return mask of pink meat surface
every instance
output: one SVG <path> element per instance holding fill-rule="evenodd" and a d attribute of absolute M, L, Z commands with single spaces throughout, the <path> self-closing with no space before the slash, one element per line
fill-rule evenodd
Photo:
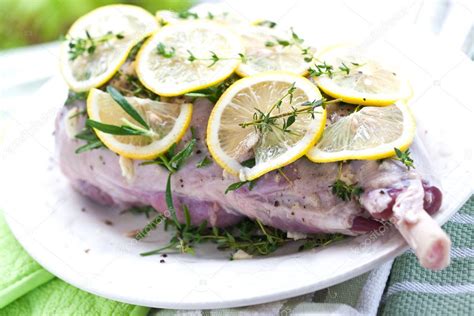
<path fill-rule="evenodd" d="M 234 177 L 227 175 L 214 163 L 203 168 L 197 168 L 196 164 L 206 156 L 210 156 L 204 141 L 208 117 L 213 105 L 205 100 L 197 100 L 194 105 L 192 123 L 197 135 L 197 145 L 193 154 L 184 166 L 173 176 L 172 189 L 174 202 L 179 220 L 184 221 L 182 209 L 183 205 L 189 206 L 193 225 L 198 225 L 205 221 L 211 226 L 224 227 L 238 223 L 244 216 L 259 220 L 265 224 L 290 232 L 305 233 L 340 233 L 348 235 L 357 235 L 376 229 L 384 219 L 391 221 L 415 252 L 424 267 L 435 270 L 445 268 L 449 263 L 450 239 L 430 216 L 440 208 L 442 195 L 439 189 L 428 185 L 413 169 L 409 170 L 399 162 L 392 159 L 380 161 L 353 161 L 344 164 L 340 172 L 338 163 L 315 164 L 303 158 L 288 166 L 262 176 L 252 191 L 246 186 L 225 195 L 226 188 L 238 180 Z M 168 172 L 158 165 L 140 165 L 140 161 L 133 161 L 134 175 L 128 179 L 122 173 L 118 155 L 104 148 L 76 154 L 75 150 L 84 143 L 74 138 L 66 127 L 68 107 L 64 107 L 56 121 L 56 140 L 61 169 L 78 191 L 101 204 L 126 206 L 149 205 L 168 216 L 165 198 L 165 189 Z M 359 199 L 342 200 L 331 192 L 331 185 L 339 178 L 347 183 L 359 186 L 364 190 Z M 76 101 L 72 106 L 81 111 L 84 107 L 84 102 Z M 330 121 L 338 120 L 339 114 L 335 112 L 330 115 Z M 191 132 L 187 132 L 184 142 L 191 140 Z M 84 117 L 77 124 L 84 127 Z"/>
<path fill-rule="evenodd" d="M 342 201 L 331 192 L 330 186 L 336 179 L 338 172 L 338 163 L 315 164 L 304 158 L 284 168 L 283 173 L 271 172 L 260 178 L 252 191 L 245 187 L 234 192 L 224 193 L 227 187 L 238 179 L 224 174 L 222 169 L 215 163 L 203 168 L 196 168 L 196 164 L 205 156 L 210 157 L 205 144 L 205 131 L 212 104 L 206 100 L 198 100 L 194 106 L 194 112 L 191 124 L 197 132 L 198 140 L 194 153 L 183 168 L 173 176 L 172 189 L 175 204 L 178 210 L 178 215 L 182 220 L 181 205 L 185 204 L 189 207 L 194 225 L 206 220 L 212 225 L 223 227 L 234 224 L 240 220 L 243 215 L 261 220 L 265 224 L 287 231 L 306 233 L 328 232 L 355 235 L 369 231 L 379 226 L 378 218 L 388 218 L 380 215 L 380 210 L 369 212 L 373 204 L 385 206 L 389 209 L 396 192 L 401 192 L 406 177 L 411 173 L 394 161 L 386 160 L 382 163 L 375 161 L 354 161 L 345 165 L 343 175 L 350 181 L 358 183 L 365 191 L 360 204 L 355 201 Z M 141 205 L 151 205 L 160 212 L 167 210 L 164 196 L 167 173 L 162 167 L 155 165 L 140 166 L 138 161 L 134 162 L 136 176 L 129 182 L 121 173 L 118 155 L 104 148 L 77 154 L 73 152 L 84 142 L 69 138 L 65 130 L 64 117 L 68 109 L 64 108 L 58 116 L 56 129 L 56 140 L 62 170 L 77 190 L 102 204 L 114 204 L 122 206 Z M 432 195 L 426 186 L 428 209 L 439 206 L 440 195 Z M 372 191 L 385 192 L 389 198 L 365 199 Z M 83 108 L 84 104 L 77 101 L 74 106 Z M 189 140 L 191 136 L 189 131 L 184 140 Z"/>

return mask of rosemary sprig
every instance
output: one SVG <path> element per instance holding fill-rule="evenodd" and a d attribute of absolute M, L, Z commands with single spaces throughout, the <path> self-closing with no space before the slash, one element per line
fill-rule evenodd
<path fill-rule="evenodd" d="M 176 143 L 165 153 L 161 155 L 154 160 L 148 161 L 141 163 L 141 165 L 145 165 L 156 164 L 161 166 L 168 170 L 172 174 L 178 171 L 192 154 L 196 143 L 196 139 L 194 138 L 187 143 L 181 151 L 175 153 Z"/>
<path fill-rule="evenodd" d="M 394 148 L 395 154 L 396 154 L 396 158 L 395 159 L 400 161 L 401 162 L 406 166 L 409 171 L 411 167 L 412 168 L 415 168 L 414 164 L 414 160 L 410 157 L 410 152 L 408 148 L 406 151 L 401 151 L 400 149 L 396 148 Z"/>
<path fill-rule="evenodd" d="M 98 45 L 109 41 L 113 39 L 123 39 L 124 35 L 120 33 L 115 34 L 109 31 L 105 34 L 101 36 L 96 37 L 92 37 L 86 29 L 86 38 L 71 38 L 69 42 L 69 48 L 68 52 L 70 60 L 75 60 L 80 56 L 84 54 L 92 55 L 96 50 Z"/>
<path fill-rule="evenodd" d="M 259 179 L 255 179 L 253 180 L 241 181 L 230 184 L 226 189 L 225 192 L 226 195 L 229 192 L 234 191 L 246 185 L 248 185 L 248 189 L 251 191 L 255 186 L 258 180 Z M 250 168 L 254 167 L 256 162 L 255 163 L 255 158 L 251 158 L 241 162 L 242 166 Z"/>
<path fill-rule="evenodd" d="M 226 194 L 229 192 L 234 191 L 248 184 L 249 191 L 251 191 L 255 186 L 258 180 L 259 179 L 254 179 L 256 180 L 251 180 L 241 181 L 233 183 L 226 188 L 225 193 Z"/>
<path fill-rule="evenodd" d="M 197 168 L 203 168 L 212 164 L 213 163 L 211 159 L 207 156 L 207 155 L 203 157 L 196 165 Z"/>
<path fill-rule="evenodd" d="M 187 93 L 186 92 L 185 96 L 192 97 L 203 97 L 209 99 L 211 102 L 216 103 L 217 101 L 228 87 L 235 82 L 238 78 L 235 74 L 224 81 L 215 86 L 193 92 Z"/>
<path fill-rule="evenodd" d="M 146 37 L 138 43 L 131 49 L 127 58 L 127 60 L 128 60 L 132 61 L 136 59 L 136 56 L 146 40 L 147 40 L 148 37 Z"/>
<path fill-rule="evenodd" d="M 128 119 L 123 119 L 123 125 L 119 126 L 108 124 L 103 123 L 90 119 L 86 119 L 86 125 L 93 128 L 105 133 L 114 135 L 133 136 L 147 136 L 152 138 L 157 136 L 156 132 L 151 129 L 146 122 L 138 112 L 125 98 L 120 92 L 111 86 L 107 86 L 107 91 L 117 104 L 128 114 L 136 121 L 142 126 L 140 126 L 127 120 Z"/>
<path fill-rule="evenodd" d="M 77 154 L 103 147 L 105 147 L 105 146 L 102 142 L 97 136 L 95 132 L 90 127 L 86 126 L 84 130 L 75 135 L 75 138 L 85 141 L 87 143 L 75 149 L 75 153 Z"/>

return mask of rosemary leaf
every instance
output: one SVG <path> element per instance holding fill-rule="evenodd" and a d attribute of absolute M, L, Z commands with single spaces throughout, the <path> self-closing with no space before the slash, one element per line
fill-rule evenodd
<path fill-rule="evenodd" d="M 122 109 L 146 129 L 151 129 L 142 117 L 125 98 L 118 90 L 111 86 L 107 86 L 107 91 L 112 98 L 113 98 L 115 102 L 117 102 Z"/>
<path fill-rule="evenodd" d="M 196 165 L 197 168 L 203 168 L 207 166 L 212 164 L 212 160 L 207 156 L 204 156 L 202 160 L 199 161 Z"/>

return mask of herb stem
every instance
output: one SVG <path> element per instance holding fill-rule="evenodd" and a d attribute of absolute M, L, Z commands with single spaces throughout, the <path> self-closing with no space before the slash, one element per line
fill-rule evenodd
<path fill-rule="evenodd" d="M 332 100 L 328 100 L 330 101 L 324 100 L 322 103 L 315 106 L 313 105 L 302 105 L 301 108 L 295 111 L 287 112 L 272 116 L 268 117 L 271 119 L 276 119 L 290 116 L 294 114 L 299 114 L 307 112 L 307 113 L 311 114 L 308 110 L 314 109 L 316 107 L 323 104 L 325 105 L 327 104 L 336 103 L 342 101 L 339 99 L 336 99 Z M 265 122 L 264 118 L 260 119 L 259 119 L 249 122 L 241 123 L 238 125 L 244 128 L 248 126 L 255 125 L 257 125 Z"/>

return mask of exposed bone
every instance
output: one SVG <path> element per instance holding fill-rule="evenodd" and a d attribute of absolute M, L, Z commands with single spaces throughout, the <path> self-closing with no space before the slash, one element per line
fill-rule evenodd
<path fill-rule="evenodd" d="M 390 219 L 395 225 L 410 246 L 414 251 L 419 260 L 421 265 L 427 269 L 438 270 L 442 269 L 449 265 L 450 259 L 450 252 L 451 242 L 447 234 L 442 230 L 438 224 L 423 208 L 423 203 L 424 191 L 420 181 L 412 181 L 407 188 L 397 196 L 393 209 L 393 215 Z"/>
<path fill-rule="evenodd" d="M 405 220 L 397 220 L 395 217 L 390 220 L 395 224 L 399 231 L 410 246 L 414 251 L 422 266 L 428 269 L 435 270 L 441 270 L 448 266 L 450 262 L 450 254 L 451 242 L 448 236 L 440 227 L 433 218 L 432 218 L 423 209 L 412 211 L 417 217 L 417 222 L 412 222 Z"/>

